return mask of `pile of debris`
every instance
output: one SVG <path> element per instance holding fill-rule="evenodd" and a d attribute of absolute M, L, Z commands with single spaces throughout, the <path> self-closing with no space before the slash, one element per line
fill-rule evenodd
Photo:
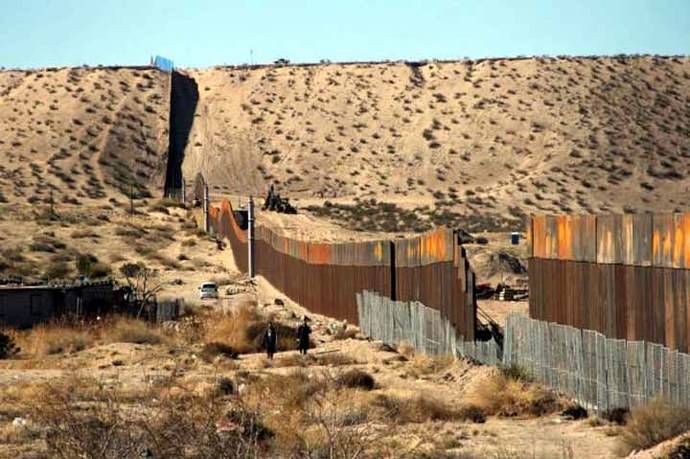
<path fill-rule="evenodd" d="M 272 184 L 265 199 L 265 201 L 262 210 L 268 210 L 288 214 L 297 214 L 296 208 L 289 203 L 289 198 L 281 198 L 280 194 L 276 193 Z"/>
<path fill-rule="evenodd" d="M 498 283 L 495 288 L 487 283 L 476 285 L 476 295 L 478 299 L 491 299 L 501 301 L 523 301 L 528 299 L 529 295 L 527 288 L 516 288 L 503 283 Z"/>

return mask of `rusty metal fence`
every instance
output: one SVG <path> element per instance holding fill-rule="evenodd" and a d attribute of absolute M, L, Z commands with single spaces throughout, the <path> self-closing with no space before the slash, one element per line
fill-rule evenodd
<path fill-rule="evenodd" d="M 387 240 L 341 243 L 321 243 L 296 240 L 279 235 L 267 227 L 257 226 L 255 233 L 255 249 L 256 271 L 289 297 L 312 311 L 357 324 L 359 323 L 356 295 L 366 290 L 374 291 L 393 299 L 422 302 L 445 317 L 461 335 L 473 340 L 475 331 L 476 301 L 474 291 L 475 279 L 457 234 L 450 229 L 439 229 L 410 239 L 391 241 Z M 240 228 L 230 202 L 223 199 L 218 207 L 212 206 L 209 210 L 211 231 L 219 236 L 228 240 L 239 269 L 247 273 L 248 246 L 247 231 Z"/>
<path fill-rule="evenodd" d="M 672 214 L 545 216 L 532 216 L 528 232 L 530 247 L 529 273 L 530 293 L 530 317 L 597 331 L 611 338 L 648 341 L 658 343 L 685 352 L 690 351 L 690 244 L 690 213 Z"/>

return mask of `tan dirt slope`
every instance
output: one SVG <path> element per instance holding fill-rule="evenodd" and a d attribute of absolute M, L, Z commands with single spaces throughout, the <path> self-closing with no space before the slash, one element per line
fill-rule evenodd
<path fill-rule="evenodd" d="M 422 203 L 445 206 L 464 215 L 480 212 L 506 216 L 523 212 L 598 212 L 632 210 L 672 210 L 685 206 L 690 183 L 690 58 L 644 57 L 611 58 L 505 59 L 454 62 L 354 64 L 189 70 L 199 85 L 200 99 L 183 169 L 187 178 L 202 170 L 218 192 L 263 194 L 272 181 L 294 198 L 339 202 L 362 198 L 393 202 L 409 207 Z"/>
<path fill-rule="evenodd" d="M 48 200 L 52 188 L 56 202 L 91 203 L 129 192 L 131 182 L 139 190 L 153 193 L 163 185 L 168 142 L 169 75 L 149 68 L 98 68 L 64 68 L 0 72 L 0 202 L 36 203 Z"/>

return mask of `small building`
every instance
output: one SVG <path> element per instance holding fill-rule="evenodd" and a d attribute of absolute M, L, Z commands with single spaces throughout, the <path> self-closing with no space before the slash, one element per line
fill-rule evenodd
<path fill-rule="evenodd" d="M 79 317 L 87 315 L 97 315 L 111 310 L 116 301 L 114 285 L 110 280 L 105 282 L 82 282 L 64 285 L 18 285 L 0 286 L 0 325 L 4 325 L 23 328 L 59 317 L 68 316 Z"/>

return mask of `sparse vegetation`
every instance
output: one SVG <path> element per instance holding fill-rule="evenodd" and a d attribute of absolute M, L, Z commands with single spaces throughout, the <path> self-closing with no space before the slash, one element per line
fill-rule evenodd
<path fill-rule="evenodd" d="M 645 404 L 633 408 L 620 434 L 621 449 L 624 454 L 628 454 L 630 451 L 646 449 L 690 430 L 690 410 L 682 407 L 672 405 L 659 398 Z"/>
<path fill-rule="evenodd" d="M 485 414 L 510 417 L 515 416 L 539 416 L 557 411 L 563 408 L 561 400 L 552 392 L 538 385 L 527 383 L 520 379 L 516 379 L 496 370 L 478 384 L 468 389 L 465 399 L 469 403 L 481 409 Z"/>

